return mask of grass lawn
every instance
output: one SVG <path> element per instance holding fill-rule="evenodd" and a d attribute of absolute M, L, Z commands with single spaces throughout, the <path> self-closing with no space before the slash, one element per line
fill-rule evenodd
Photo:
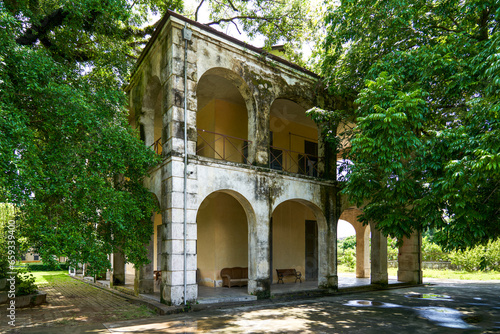
<path fill-rule="evenodd" d="M 46 286 L 56 282 L 67 282 L 74 281 L 70 276 L 69 278 L 67 271 L 38 271 L 36 272 L 31 272 L 31 273 L 35 278 L 35 284 L 40 287 Z"/>
<path fill-rule="evenodd" d="M 495 271 L 481 272 L 483 271 L 471 272 L 462 271 L 444 270 L 428 269 L 424 269 L 423 274 L 424 278 L 454 279 L 457 280 L 480 280 L 484 281 L 489 280 L 500 280 L 500 272 Z M 355 273 L 355 269 L 352 269 L 344 265 L 339 265 L 338 270 L 339 273 Z M 393 277 L 397 276 L 397 268 L 388 268 L 388 275 Z"/>

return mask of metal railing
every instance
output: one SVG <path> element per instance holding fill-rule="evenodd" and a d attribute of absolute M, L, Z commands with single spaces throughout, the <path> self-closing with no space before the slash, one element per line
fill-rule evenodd
<path fill-rule="evenodd" d="M 248 163 L 248 151 L 251 141 L 245 139 L 222 134 L 201 129 L 197 129 L 198 137 L 196 154 L 202 156 L 228 161 L 244 163 Z"/>
<path fill-rule="evenodd" d="M 271 169 L 280 170 L 288 172 L 317 177 L 320 175 L 318 165 L 321 160 L 318 156 L 290 150 L 272 146 L 270 146 L 269 153 L 269 166 Z"/>
<path fill-rule="evenodd" d="M 162 150 L 161 136 L 159 139 L 154 142 L 151 146 L 156 154 L 161 154 Z"/>

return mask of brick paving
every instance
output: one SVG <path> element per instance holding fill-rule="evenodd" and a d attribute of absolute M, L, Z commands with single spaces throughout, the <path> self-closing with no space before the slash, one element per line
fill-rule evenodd
<path fill-rule="evenodd" d="M 0 308 L 0 333 L 10 332 L 15 333 L 21 333 L 29 328 L 48 328 L 63 327 L 70 328 L 76 326 L 100 324 L 104 322 L 151 317 L 155 314 L 145 306 L 132 303 L 128 300 L 122 297 L 74 279 L 64 279 L 39 288 L 47 293 L 47 304 L 30 308 L 16 309 L 16 324 L 15 328 L 9 325 L 5 306 Z"/>

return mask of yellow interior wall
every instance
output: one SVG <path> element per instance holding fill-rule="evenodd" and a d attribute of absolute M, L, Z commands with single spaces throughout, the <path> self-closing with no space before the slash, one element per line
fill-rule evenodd
<path fill-rule="evenodd" d="M 306 141 L 318 142 L 318 132 L 317 128 L 308 126 L 276 117 L 271 114 L 270 121 L 271 126 L 270 128 L 273 133 L 273 147 L 293 151 L 289 154 L 283 154 L 283 166 L 287 171 L 295 173 L 298 172 L 298 164 L 299 154 L 304 153 L 304 142 Z"/>
<path fill-rule="evenodd" d="M 248 267 L 248 230 L 246 214 L 238 201 L 231 196 L 223 193 L 216 193 L 209 196 L 202 204 L 198 212 L 197 219 L 198 234 L 197 247 L 198 268 L 200 271 L 200 284 L 213 287 L 215 283 L 218 287 L 221 282 L 220 272 L 223 268 L 230 267 Z"/>
<path fill-rule="evenodd" d="M 308 208 L 302 204 L 292 201 L 287 201 L 276 208 L 272 215 L 273 223 L 273 243 L 272 247 L 273 265 L 273 283 L 277 282 L 276 269 L 291 269 L 293 268 L 302 273 L 302 279 L 305 280 L 305 220 L 316 220 L 313 212 Z M 291 277 L 285 277 L 284 282 L 295 282 L 295 279 Z"/>
<path fill-rule="evenodd" d="M 197 128 L 230 136 L 244 139 L 248 139 L 248 118 L 245 106 L 218 99 L 213 99 L 197 113 Z M 217 154 L 200 138 L 198 138 L 198 155 L 220 159 L 224 156 L 228 161 L 243 162 L 243 157 L 237 152 L 242 150 L 244 142 L 240 140 L 229 139 L 233 145 L 226 141 L 224 150 L 224 140 L 219 136 L 206 133 L 200 134 L 210 145 L 215 147 Z"/>

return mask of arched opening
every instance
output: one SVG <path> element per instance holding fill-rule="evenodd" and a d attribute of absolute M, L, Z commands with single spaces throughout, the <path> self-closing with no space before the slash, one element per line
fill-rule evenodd
<path fill-rule="evenodd" d="M 314 286 L 317 287 L 318 277 L 322 274 L 319 267 L 321 252 L 318 241 L 322 226 L 318 224 L 319 220 L 314 211 L 303 203 L 297 200 L 288 200 L 277 206 L 272 215 L 271 224 L 272 234 L 271 253 L 272 284 L 277 284 L 279 279 L 279 285 L 275 285 L 273 288 L 279 288 L 282 284 L 295 283 L 299 284 L 297 279 L 299 276 L 288 275 L 281 277 L 278 276 L 278 270 L 291 269 L 301 273 L 300 280 L 303 282 L 314 282 Z"/>
<path fill-rule="evenodd" d="M 141 139 L 145 142 L 146 146 L 152 147 L 156 153 L 161 154 L 162 150 L 161 141 L 162 130 L 163 126 L 162 121 L 162 103 L 161 84 L 159 78 L 156 76 L 152 76 L 148 81 L 142 102 L 142 112 L 139 123 Z"/>
<path fill-rule="evenodd" d="M 236 282 L 232 282 L 231 289 L 235 286 L 245 286 L 248 284 L 243 279 L 248 279 L 248 223 L 247 215 L 244 208 L 237 199 L 228 193 L 220 191 L 212 194 L 205 198 L 201 204 L 197 214 L 197 262 L 198 274 L 197 281 L 199 286 L 218 287 L 226 285 L 220 272 L 226 268 L 242 268 L 243 271 L 247 270 L 246 274 L 240 271 L 239 274 L 247 277 L 239 277 L 243 280 Z"/>
<path fill-rule="evenodd" d="M 198 101 L 197 120 L 197 155 L 222 160 L 243 163 L 247 163 L 250 142 L 248 140 L 248 115 L 245 101 L 237 85 L 235 85 L 234 73 L 227 73 L 228 71 L 219 69 L 209 71 L 202 76 L 199 80 L 196 93 Z"/>
<path fill-rule="evenodd" d="M 271 106 L 270 119 L 270 139 L 269 162 L 270 168 L 295 173 L 312 176 L 319 176 L 318 163 L 319 165 L 318 146 L 318 129 L 315 123 L 306 114 L 306 109 L 294 102 L 290 100 L 280 98 L 275 100 Z"/>
<path fill-rule="evenodd" d="M 347 271 L 347 272 L 354 271 L 357 278 L 366 278 L 370 277 L 370 227 L 359 222 L 357 217 L 362 213 L 358 208 L 352 207 L 347 209 L 341 214 L 338 225 L 337 230 L 340 231 L 340 228 L 346 224 L 350 225 L 355 234 L 352 234 L 343 239 L 338 235 L 338 256 L 340 267 L 338 267 Z"/>
<path fill-rule="evenodd" d="M 337 270 L 339 274 L 354 273 L 356 268 L 356 231 L 353 225 L 347 221 L 339 219 L 337 226 Z"/>

